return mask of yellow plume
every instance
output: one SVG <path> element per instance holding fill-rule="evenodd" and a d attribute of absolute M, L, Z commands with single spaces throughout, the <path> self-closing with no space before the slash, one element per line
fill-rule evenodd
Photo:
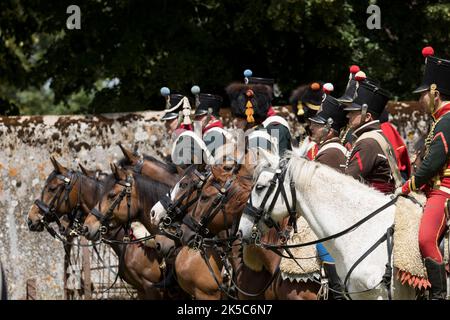
<path fill-rule="evenodd" d="M 252 102 L 249 99 L 246 104 L 246 109 L 245 113 L 247 117 L 247 121 L 248 123 L 252 123 L 255 122 L 253 115 L 254 113 Z"/>

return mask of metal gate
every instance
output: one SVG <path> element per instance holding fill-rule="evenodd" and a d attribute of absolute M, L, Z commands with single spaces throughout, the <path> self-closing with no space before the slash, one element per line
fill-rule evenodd
<path fill-rule="evenodd" d="M 95 246 L 85 246 L 92 243 L 88 241 L 83 237 L 78 237 L 73 240 L 72 245 L 66 245 L 66 251 L 64 265 L 64 297 L 66 300 L 117 299 L 136 299 L 137 295 L 136 290 L 125 282 L 119 277 L 115 281 L 117 276 L 119 259 L 109 245 L 102 243 Z"/>

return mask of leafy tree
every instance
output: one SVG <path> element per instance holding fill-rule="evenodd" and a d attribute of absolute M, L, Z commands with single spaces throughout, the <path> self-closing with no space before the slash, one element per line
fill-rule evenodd
<path fill-rule="evenodd" d="M 159 95 L 159 88 L 165 84 L 175 91 L 190 94 L 190 86 L 199 84 L 203 91 L 224 94 L 223 88 L 233 80 L 242 81 L 242 70 L 250 67 L 256 76 L 276 78 L 283 95 L 275 103 L 287 103 L 290 92 L 299 84 L 314 80 L 334 82 L 337 96 L 344 90 L 347 80 L 349 64 L 358 64 L 373 78 L 377 79 L 399 99 L 412 99 L 411 92 L 421 79 L 423 59 L 420 53 L 422 46 L 432 44 L 438 56 L 450 57 L 449 41 L 450 5 L 447 1 L 407 0 L 403 1 L 317 0 L 245 0 L 122 0 L 76 1 L 81 9 L 81 30 L 66 29 L 67 8 L 73 1 L 15 0 L 2 0 L 0 6 L 0 108 L 15 106 L 23 113 L 74 113 L 109 112 L 164 108 L 164 101 Z M 373 2 L 381 7 L 381 30 L 369 30 L 366 25 L 368 5 Z"/>

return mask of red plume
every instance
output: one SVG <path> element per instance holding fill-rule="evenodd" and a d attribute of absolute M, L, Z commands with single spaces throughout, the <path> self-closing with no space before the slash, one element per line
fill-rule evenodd
<path fill-rule="evenodd" d="M 422 54 L 426 59 L 429 55 L 430 56 L 434 55 L 434 50 L 431 46 L 427 46 L 422 49 Z"/>
<path fill-rule="evenodd" d="M 359 66 L 355 65 L 352 65 L 350 68 L 350 73 L 355 74 L 360 71 L 360 70 Z"/>

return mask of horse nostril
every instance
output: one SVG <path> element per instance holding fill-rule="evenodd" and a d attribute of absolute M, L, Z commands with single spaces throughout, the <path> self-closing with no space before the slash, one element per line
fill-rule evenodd
<path fill-rule="evenodd" d="M 32 225 L 32 221 L 29 219 L 27 219 L 27 223 L 28 227 L 31 227 Z"/>
<path fill-rule="evenodd" d="M 160 243 L 156 243 L 156 249 L 158 252 L 161 251 L 161 247 Z"/>
<path fill-rule="evenodd" d="M 237 233 L 237 238 L 241 240 L 242 240 L 243 235 L 242 234 L 242 230 L 239 230 Z"/>
<path fill-rule="evenodd" d="M 156 213 L 155 214 L 155 210 L 151 210 L 151 214 L 150 212 L 152 218 L 154 218 Z"/>
<path fill-rule="evenodd" d="M 88 235 L 89 231 L 89 228 L 86 226 L 85 225 L 82 229 L 82 233 L 85 235 Z"/>

